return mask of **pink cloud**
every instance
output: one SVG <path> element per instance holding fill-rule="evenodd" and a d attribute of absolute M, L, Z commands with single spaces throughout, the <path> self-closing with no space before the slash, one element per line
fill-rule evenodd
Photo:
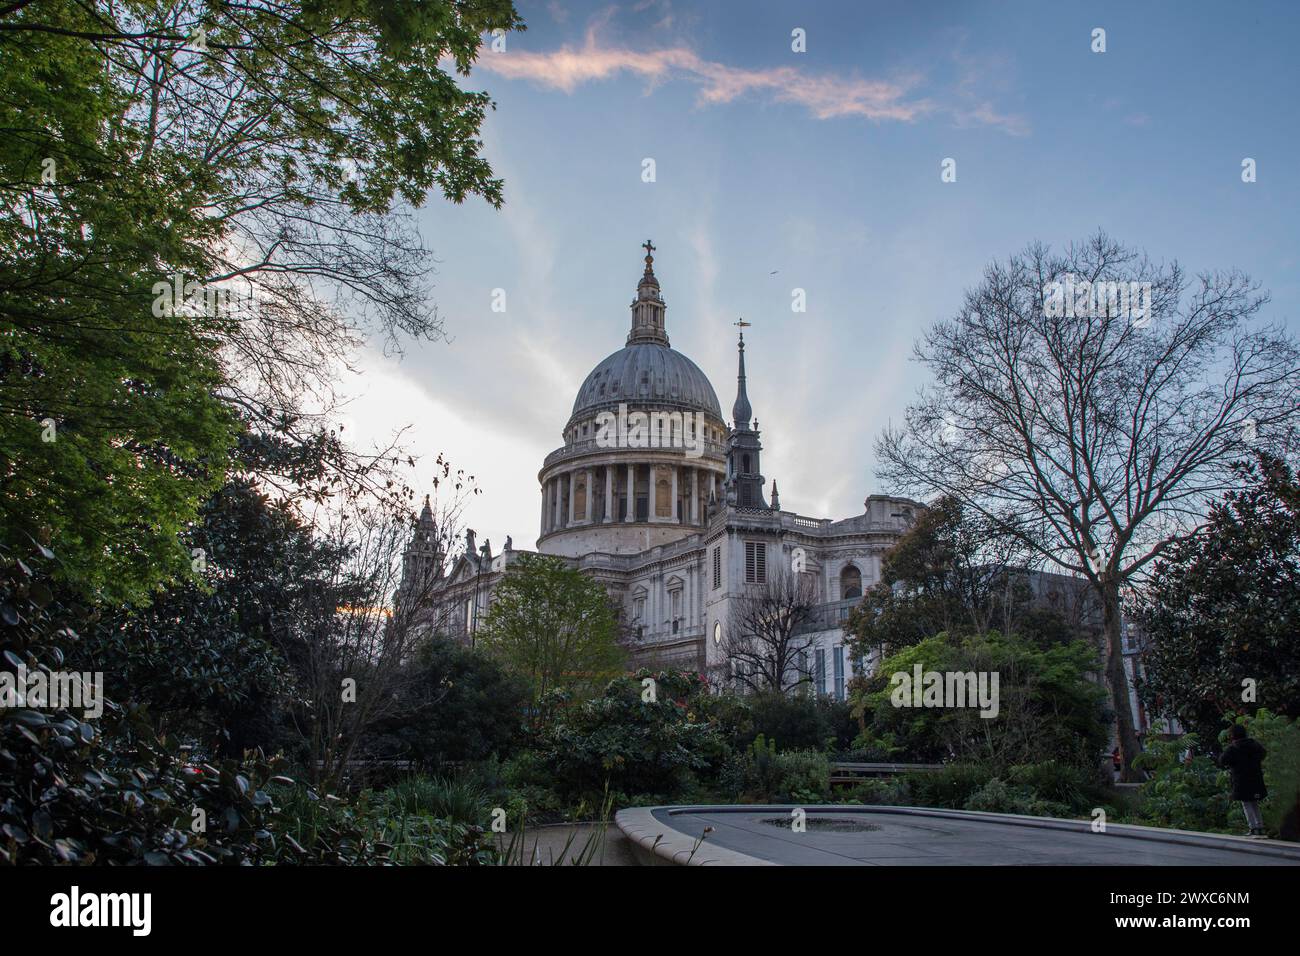
<path fill-rule="evenodd" d="M 810 73 L 792 66 L 748 70 L 704 59 L 688 48 L 680 46 L 644 51 L 600 44 L 594 26 L 588 29 L 582 48 L 566 46 L 552 52 L 510 51 L 498 54 L 486 53 L 478 59 L 477 66 L 511 79 L 525 80 L 569 94 L 584 84 L 606 80 L 622 74 L 642 77 L 654 85 L 674 79 L 698 85 L 701 104 L 725 104 L 747 94 L 764 94 L 776 101 L 801 105 L 819 120 L 852 115 L 879 121 L 910 121 L 935 109 L 930 101 L 909 96 L 921 78 L 912 75 L 891 81 Z"/>

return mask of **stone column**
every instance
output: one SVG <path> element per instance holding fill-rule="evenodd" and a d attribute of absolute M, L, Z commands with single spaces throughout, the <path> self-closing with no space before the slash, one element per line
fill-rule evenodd
<path fill-rule="evenodd" d="M 609 522 L 613 520 L 613 481 L 612 483 L 613 470 L 612 466 L 606 464 L 605 469 L 604 522 Z"/>
<path fill-rule="evenodd" d="M 541 488 L 541 507 L 540 534 L 545 535 L 549 530 L 549 492 L 547 483 L 543 482 Z"/>
<path fill-rule="evenodd" d="M 585 472 L 585 519 L 588 524 L 592 523 L 594 506 L 594 468 L 588 467 Z"/>
<path fill-rule="evenodd" d="M 558 477 L 551 478 L 552 531 L 557 530 L 560 526 L 560 482 Z"/>
<path fill-rule="evenodd" d="M 574 478 L 575 472 L 571 472 L 567 473 L 568 483 L 567 508 L 567 516 L 566 525 L 570 525 L 576 520 L 575 505 L 575 498 L 576 500 Z"/>
<path fill-rule="evenodd" d="M 627 507 L 626 512 L 625 521 L 630 522 L 635 520 L 635 465 L 628 463 L 626 472 L 627 480 L 625 491 L 625 495 Z"/>
<path fill-rule="evenodd" d="M 695 622 L 695 606 L 697 583 L 696 570 L 694 566 L 686 568 L 686 582 L 684 587 L 683 620 L 683 630 L 693 626 Z"/>
<path fill-rule="evenodd" d="M 690 471 L 691 480 L 690 485 L 690 494 L 691 498 L 690 511 L 690 521 L 692 525 L 699 525 L 699 497 L 698 480 L 699 472 L 698 468 L 692 467 Z"/>
<path fill-rule="evenodd" d="M 674 523 L 680 523 L 681 518 L 680 512 L 678 474 L 679 468 L 675 465 L 670 466 L 671 482 L 671 499 L 672 505 L 671 518 Z"/>

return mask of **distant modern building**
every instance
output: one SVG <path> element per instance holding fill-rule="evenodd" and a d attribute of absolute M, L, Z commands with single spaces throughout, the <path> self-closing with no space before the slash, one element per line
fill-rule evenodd
<path fill-rule="evenodd" d="M 800 628 L 806 669 L 820 693 L 844 697 L 852 670 L 841 625 L 866 588 L 880 579 L 880 561 L 925 506 L 906 498 L 871 494 L 860 514 L 837 520 L 804 516 L 781 509 L 775 480 L 768 495 L 761 463 L 763 445 L 748 393 L 742 328 L 738 345 L 737 389 L 728 424 L 709 378 L 690 358 L 671 348 L 665 321 L 666 306 L 653 266 L 653 246 L 647 242 L 644 269 L 631 305 L 631 326 L 624 346 L 597 364 L 582 384 L 562 432 L 563 444 L 546 457 L 539 472 L 540 504 L 538 552 L 563 559 L 604 584 L 619 609 L 633 663 L 727 674 L 729 631 L 737 626 L 737 605 L 752 601 L 782 575 L 797 574 L 815 597 L 815 606 Z M 509 545 L 498 555 L 468 535 L 464 552 L 442 573 L 446 556 L 437 553 L 432 515 L 426 508 L 405 558 L 408 579 L 433 572 L 440 578 L 429 600 L 429 626 L 470 643 L 496 583 L 521 553 Z"/>

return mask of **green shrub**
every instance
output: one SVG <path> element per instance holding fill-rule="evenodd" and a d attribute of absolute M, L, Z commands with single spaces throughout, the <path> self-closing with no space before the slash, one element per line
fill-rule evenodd
<path fill-rule="evenodd" d="M 893 762 L 905 759 L 905 748 L 899 744 L 894 733 L 888 732 L 878 735 L 869 727 L 854 738 L 850 750 L 836 753 L 834 759 L 850 762 Z"/>
<path fill-rule="evenodd" d="M 719 802 L 734 802 L 740 800 L 748 788 L 749 760 L 746 752 L 729 752 L 722 762 L 714 778 L 717 794 L 721 798 Z"/>
<path fill-rule="evenodd" d="M 532 749 L 515 754 L 500 764 L 500 776 L 506 787 L 512 790 L 530 786 L 548 786 L 552 778 L 540 754 Z"/>
<path fill-rule="evenodd" d="M 913 801 L 910 785 L 903 776 L 892 777 L 868 778 L 857 782 L 845 794 L 842 802 L 859 803 L 867 805 L 894 806 L 909 806 Z"/>
<path fill-rule="evenodd" d="M 695 784 L 699 776 L 712 779 L 724 763 L 729 749 L 714 726 L 698 717 L 693 709 L 704 686 L 696 674 L 643 672 L 611 681 L 599 699 L 573 703 L 566 692 L 557 692 L 544 701 L 544 720 L 537 739 L 537 757 L 546 774 L 546 782 L 568 802 L 586 799 L 590 805 L 598 805 L 606 792 L 625 795 L 660 794 L 670 799 Z M 644 678 L 655 680 L 655 700 L 643 699 Z"/>
<path fill-rule="evenodd" d="M 0 864 L 259 864 L 280 862 L 360 864 L 386 862 L 386 851 L 374 834 L 346 812 L 323 814 L 306 831 L 285 802 L 306 802 L 308 791 L 281 774 L 281 761 L 257 757 L 208 763 L 194 760 L 174 742 L 157 736 L 143 711 L 104 699 L 102 718 L 92 718 L 63 710 L 5 708 L 0 714 Z M 54 555 L 45 549 L 21 562 L 0 551 L 0 668 L 11 671 L 57 670 L 64 666 L 65 649 L 92 620 L 83 609 L 59 599 L 40 572 Z"/>
<path fill-rule="evenodd" d="M 972 811 L 1011 813 L 1025 813 L 1028 801 L 1022 790 L 1010 788 L 1002 779 L 994 777 L 972 794 L 965 802 L 963 808 Z"/>
<path fill-rule="evenodd" d="M 1090 771 L 1080 767 L 1052 760 L 1031 764 L 1024 764 L 1011 767 L 1006 776 L 1007 782 L 1015 786 L 1026 788 L 1036 799 L 1063 806 L 1074 811 L 1085 812 L 1094 807 L 1110 803 L 1112 795 L 1110 789 L 1100 777 L 1100 771 Z"/>
<path fill-rule="evenodd" d="M 743 754 L 739 767 L 729 766 L 727 773 L 736 775 L 738 788 L 742 795 L 761 802 L 803 803 L 824 802 L 830 797 L 830 764 L 825 754 L 816 750 L 779 751 L 776 742 L 760 734 Z"/>
<path fill-rule="evenodd" d="M 920 806 L 959 809 L 963 808 L 972 795 L 993 778 L 993 773 L 985 766 L 978 764 L 949 764 L 938 770 L 928 771 L 912 771 L 904 776 L 916 805 Z"/>
<path fill-rule="evenodd" d="M 540 755 L 533 750 L 525 750 L 498 764 L 491 762 L 479 773 L 480 779 L 489 786 L 489 793 L 506 809 L 508 825 L 513 831 L 516 821 L 547 822 L 563 820 L 564 803 L 551 784 L 552 777 Z"/>
<path fill-rule="evenodd" d="M 753 712 L 751 698 L 733 693 L 706 694 L 699 695 L 695 702 L 695 710 L 700 719 L 709 723 L 733 749 L 738 750 L 748 746 L 756 735 L 753 725 Z"/>
<path fill-rule="evenodd" d="M 809 803 L 825 802 L 830 796 L 830 764 L 824 753 L 812 750 L 782 752 L 777 754 L 775 763 L 776 797 L 780 802 Z"/>
<path fill-rule="evenodd" d="M 744 698 L 749 708 L 749 724 L 730 742 L 737 747 L 747 746 L 758 736 L 777 741 L 781 750 L 839 750 L 849 747 L 858 730 L 848 704 L 828 697 L 798 694 L 790 695 L 772 691 L 757 694 Z"/>
<path fill-rule="evenodd" d="M 964 810 L 1063 818 L 1071 818 L 1073 811 L 1069 804 L 1045 798 L 1035 793 L 1029 786 L 1010 784 L 1000 778 L 994 777 L 968 798 L 964 805 Z"/>
<path fill-rule="evenodd" d="M 1189 747 L 1195 748 L 1198 738 L 1194 733 L 1172 741 L 1150 741 L 1146 750 L 1134 760 L 1134 766 L 1147 771 L 1150 777 L 1139 789 L 1140 801 L 1135 811 L 1137 822 L 1154 826 L 1193 830 L 1227 832 L 1231 830 L 1228 774 L 1218 768 L 1214 760 L 1207 756 L 1195 756 L 1189 766 L 1182 761 L 1182 753 Z"/>

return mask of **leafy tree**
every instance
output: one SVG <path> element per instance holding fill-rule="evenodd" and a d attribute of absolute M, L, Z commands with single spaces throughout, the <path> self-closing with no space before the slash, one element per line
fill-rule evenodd
<path fill-rule="evenodd" d="M 410 515 L 394 515 L 366 496 L 348 499 L 320 525 L 308 523 L 290 499 L 265 495 L 249 476 L 232 477 L 204 506 L 200 522 L 185 534 L 185 545 L 198 567 L 197 580 L 173 585 L 148 604 L 107 610 L 73 650 L 71 661 L 81 669 L 104 670 L 128 702 L 146 705 L 158 729 L 198 738 L 213 752 L 238 756 L 251 747 L 286 749 L 314 769 L 324 761 L 337 772 L 347 754 L 400 706 L 392 696 L 429 677 L 427 670 L 416 674 L 405 663 L 419 632 L 408 607 L 394 604 L 401 548 L 411 534 Z M 465 482 L 446 462 L 435 481 L 455 486 L 450 502 L 439 512 L 449 519 L 458 513 Z M 242 468 L 254 468 L 272 443 L 244 441 L 240 460 Z M 407 605 L 420 607 L 435 580 L 407 581 Z M 344 705 L 340 687 L 345 677 L 356 681 L 355 697 Z"/>
<path fill-rule="evenodd" d="M 1205 274 L 1190 282 L 1176 263 L 1162 266 L 1100 234 L 1058 255 L 1037 244 L 1005 263 L 993 263 L 951 320 L 937 323 L 918 344 L 917 357 L 934 372 L 935 381 L 907 411 L 904 426 L 887 429 L 877 444 L 881 480 L 914 495 L 950 495 L 1051 564 L 1088 580 L 1101 610 L 1106 641 L 1105 670 L 1126 777 L 1139 747 L 1129 704 L 1129 684 L 1123 662 L 1121 598 L 1178 539 L 1195 531 L 1214 497 L 1232 486 L 1231 464 L 1248 452 L 1251 440 L 1279 448 L 1292 439 L 1300 415 L 1294 398 L 1300 385 L 1300 348 L 1283 330 L 1256 321 L 1268 298 L 1241 272 Z M 1138 291 L 1123 310 L 1119 289 Z M 1083 301 L 1079 288 L 1097 294 L 1096 302 Z"/>
<path fill-rule="evenodd" d="M 236 4 L 218 0 L 145 0 L 130 4 L 51 0 L 0 7 L 6 64 L 0 87 L 0 317 L 0 531 L 8 543 L 58 538 L 65 576 L 81 589 L 114 600 L 145 601 L 154 586 L 185 578 L 190 568 L 176 535 L 221 481 L 239 417 L 254 430 L 309 449 L 315 463 L 298 471 L 316 500 L 361 488 L 396 503 L 405 492 L 386 475 L 394 447 L 359 456 L 335 440 L 324 423 L 334 406 L 331 377 L 370 331 L 396 349 L 404 338 L 437 338 L 442 327 L 425 285 L 430 256 L 400 204 L 419 204 L 433 187 L 455 203 L 475 194 L 499 206 L 503 188 L 480 153 L 478 130 L 491 101 L 448 73 L 467 75 L 486 32 L 522 27 L 510 0 L 445 0 L 416 4 L 300 2 Z M 179 283 L 184 302 L 165 294 Z"/>
<path fill-rule="evenodd" d="M 86 24 L 74 3 L 44 5 L 50 32 L 4 34 L 5 66 L 0 78 L 0 240 L 0 533 L 10 547 L 24 547 L 29 538 L 59 543 L 60 566 L 66 579 L 82 590 L 115 598 L 145 595 L 155 583 L 183 577 L 190 564 L 176 537 L 202 501 L 219 485 L 234 432 L 234 417 L 215 394 L 223 379 L 219 351 L 222 323 L 207 315 L 153 314 L 149 291 L 153 281 L 170 272 L 203 273 L 206 247 L 219 233 L 213 223 L 178 212 L 196 207 L 209 176 L 160 154 L 144 158 L 139 133 L 121 119 L 130 99 L 106 71 L 103 54 L 85 41 L 62 32 Z"/>
<path fill-rule="evenodd" d="M 1043 649 L 1018 636 L 993 633 L 959 638 L 941 634 L 905 648 L 884 659 L 873 677 L 860 682 L 854 693 L 854 706 L 863 724 L 863 744 L 887 739 L 911 760 L 952 760 L 989 763 L 996 767 L 1055 760 L 1083 767 L 1094 767 L 1106 739 L 1103 708 L 1104 690 L 1089 677 L 1098 669 L 1095 649 L 1083 640 Z M 922 671 L 998 673 L 998 711 L 995 717 L 981 717 L 978 708 L 895 706 L 893 675 L 900 672 L 912 677 L 918 663 Z"/>
<path fill-rule="evenodd" d="M 597 686 L 622 668 L 624 654 L 617 642 L 619 630 L 611 602 L 603 586 L 555 557 L 525 554 L 508 570 L 497 587 L 478 634 L 480 645 L 504 664 L 507 669 L 527 679 L 535 702 L 553 689 Z"/>
<path fill-rule="evenodd" d="M 866 590 L 862 603 L 852 610 L 847 627 L 860 655 L 900 648 L 940 633 L 979 634 L 995 626 L 1004 632 L 1023 630 L 1045 635 L 1063 626 L 1052 613 L 1031 607 L 1031 596 L 1021 552 L 1016 543 L 979 515 L 970 515 L 955 498 L 945 496 L 927 508 L 883 558 L 880 581 Z"/>
<path fill-rule="evenodd" d="M 1300 716 L 1300 558 L 1300 484 L 1287 463 L 1273 456 L 1262 455 L 1240 468 L 1245 485 L 1214 504 L 1201 534 L 1174 544 L 1156 566 L 1139 615 L 1146 642 L 1140 691 L 1153 712 L 1175 717 L 1207 739 L 1221 728 L 1224 717 L 1265 707 L 1288 716 Z M 1252 682 L 1252 695 L 1243 688 L 1246 681 Z"/>
<path fill-rule="evenodd" d="M 445 762 L 469 762 L 509 757 L 522 741 L 526 710 L 531 697 L 524 680 L 505 671 L 496 660 L 445 638 L 433 638 L 418 648 L 395 715 L 377 723 L 367 750 L 385 757 L 410 758 L 434 769 Z"/>
<path fill-rule="evenodd" d="M 149 705 L 149 714 L 160 730 L 195 735 L 215 752 L 237 756 L 256 745 L 274 751 L 282 739 L 276 728 L 280 711 L 293 697 L 294 676 L 288 661 L 300 656 L 292 646 L 294 635 L 310 630 L 303 611 L 316 604 L 309 599 L 330 559 L 326 547 L 286 502 L 270 500 L 245 478 L 229 480 L 203 507 L 199 521 L 183 538 L 198 568 L 197 580 L 182 582 L 162 592 L 148 605 L 117 608 L 104 613 L 72 653 L 71 662 L 76 668 L 110 673 L 122 700 Z"/>

